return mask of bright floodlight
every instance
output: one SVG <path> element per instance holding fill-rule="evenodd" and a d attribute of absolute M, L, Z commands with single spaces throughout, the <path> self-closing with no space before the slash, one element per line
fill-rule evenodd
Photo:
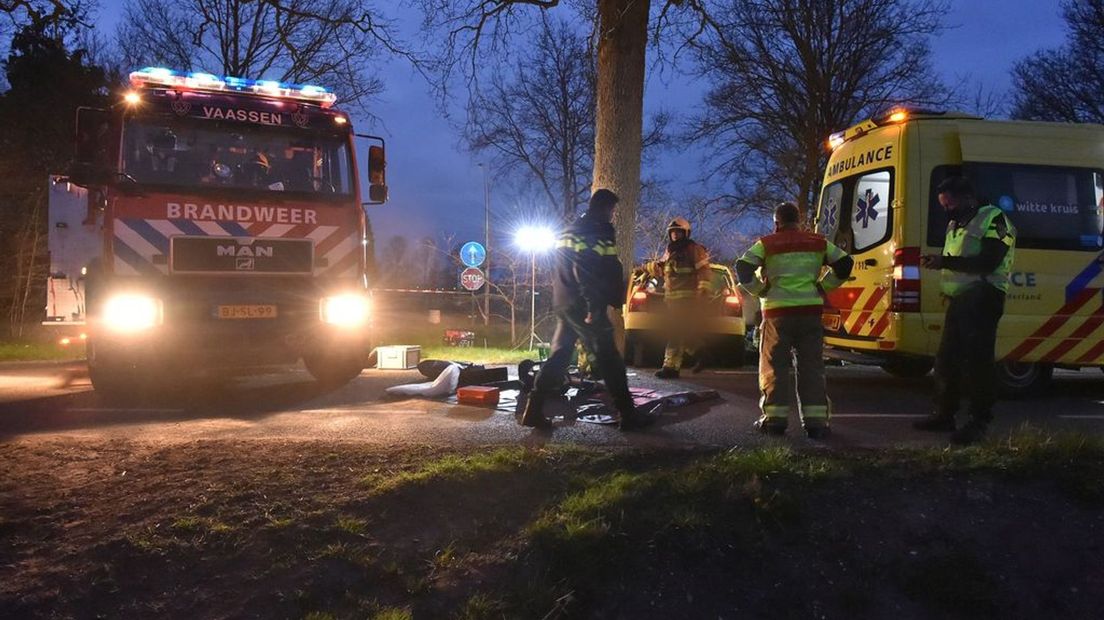
<path fill-rule="evenodd" d="M 522 250 L 535 253 L 542 252 L 552 249 L 555 245 L 556 241 L 556 235 L 554 231 L 546 227 L 531 226 L 527 226 L 518 230 L 515 236 L 515 242 Z"/>

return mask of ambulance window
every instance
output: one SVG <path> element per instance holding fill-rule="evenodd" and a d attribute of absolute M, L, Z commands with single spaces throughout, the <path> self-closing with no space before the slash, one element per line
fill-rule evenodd
<path fill-rule="evenodd" d="M 886 240 L 889 232 L 890 204 L 892 200 L 892 176 L 890 171 L 886 170 L 863 175 L 858 178 L 854 189 L 849 220 L 853 234 L 855 252 L 861 252 L 873 248 Z"/>
<path fill-rule="evenodd" d="M 991 204 L 1002 209 L 1017 228 L 1017 248 L 1085 251 L 1098 251 L 1104 248 L 1102 233 L 1104 226 L 1104 171 L 1064 167 L 1000 164 L 971 164 L 965 166 L 965 173 L 974 181 L 981 204 Z"/>
<path fill-rule="evenodd" d="M 836 238 L 839 226 L 843 193 L 843 183 L 835 182 L 822 190 L 816 227 L 817 232 L 839 245 Z"/>

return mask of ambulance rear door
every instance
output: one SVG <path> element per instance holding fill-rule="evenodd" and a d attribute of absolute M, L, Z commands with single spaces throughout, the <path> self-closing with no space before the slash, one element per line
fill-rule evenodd
<path fill-rule="evenodd" d="M 902 191 L 899 177 L 903 127 L 895 124 L 877 128 L 836 148 L 829 160 L 820 199 L 817 230 L 831 241 L 852 255 L 855 264 L 851 279 L 829 295 L 823 319 L 829 344 L 851 349 L 876 351 L 894 348 L 884 343 L 894 341 L 891 327 L 892 277 L 894 266 L 895 230 L 901 230 L 898 208 Z"/>

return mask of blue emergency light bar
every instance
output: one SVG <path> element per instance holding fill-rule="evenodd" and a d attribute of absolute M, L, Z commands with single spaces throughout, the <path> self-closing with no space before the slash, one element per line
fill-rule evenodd
<path fill-rule="evenodd" d="M 312 85 L 299 85 L 270 80 L 256 80 L 234 77 L 219 77 L 210 73 L 198 72 L 182 72 L 160 67 L 147 67 L 130 73 L 129 77 L 131 85 L 136 88 L 147 87 L 158 87 L 215 92 L 232 92 L 309 102 L 325 108 L 331 107 L 336 102 L 336 95 L 324 87 Z"/>

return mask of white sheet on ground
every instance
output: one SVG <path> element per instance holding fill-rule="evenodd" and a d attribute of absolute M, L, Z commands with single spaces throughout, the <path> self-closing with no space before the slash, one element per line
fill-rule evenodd
<path fill-rule="evenodd" d="M 391 387 L 385 390 L 388 395 L 401 396 L 410 396 L 426 398 L 441 398 L 449 396 L 457 390 L 461 367 L 456 364 L 451 364 L 432 382 L 402 385 Z"/>

